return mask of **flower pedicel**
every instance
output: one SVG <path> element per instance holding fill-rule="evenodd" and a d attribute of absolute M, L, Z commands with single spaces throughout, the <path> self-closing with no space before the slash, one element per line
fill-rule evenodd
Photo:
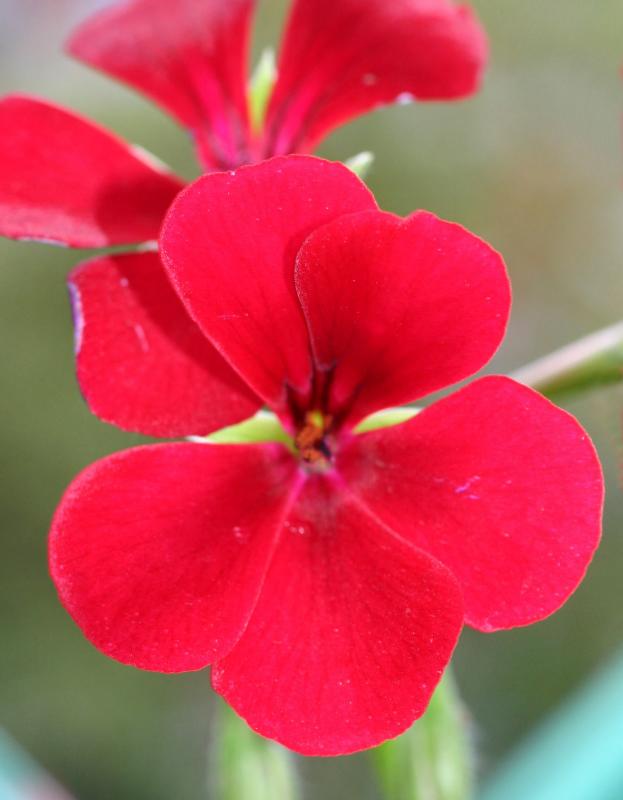
<path fill-rule="evenodd" d="M 576 420 L 533 391 L 502 376 L 478 379 L 394 427 L 358 434 L 357 424 L 377 410 L 417 399 L 472 375 L 490 359 L 503 337 L 511 302 L 503 260 L 485 243 L 460 227 L 420 211 L 405 219 L 379 211 L 367 188 L 344 167 L 309 157 L 292 156 L 201 178 L 177 198 L 162 229 L 161 248 L 168 277 L 205 340 L 202 352 L 194 338 L 173 355 L 158 330 L 182 308 L 166 281 L 153 283 L 149 305 L 122 271 L 118 276 L 119 298 L 104 314 L 98 298 L 98 267 L 82 267 L 74 274 L 79 355 L 91 389 L 101 380 L 107 393 L 106 365 L 114 361 L 140 377 L 142 366 L 177 360 L 186 391 L 162 384 L 161 406 L 170 401 L 167 424 L 181 436 L 209 427 L 201 380 L 192 388 L 204 354 L 230 369 L 232 398 L 244 384 L 243 401 L 271 407 L 291 437 L 291 447 L 278 443 L 223 445 L 185 442 L 141 447 L 108 457 L 86 469 L 70 486 L 55 515 L 50 538 L 50 565 L 62 602 L 90 640 L 110 657 L 147 669 L 175 672 L 213 666 L 212 685 L 255 730 L 305 754 L 342 754 L 369 747 L 402 732 L 424 711 L 465 622 L 485 632 L 533 623 L 554 612 L 579 584 L 599 540 L 603 485 L 595 450 Z M 127 352 L 127 339 L 102 334 L 116 325 L 135 330 L 136 350 Z M 147 380 L 143 427 L 152 431 L 153 396 Z M 109 329 L 106 312 L 118 317 Z"/>

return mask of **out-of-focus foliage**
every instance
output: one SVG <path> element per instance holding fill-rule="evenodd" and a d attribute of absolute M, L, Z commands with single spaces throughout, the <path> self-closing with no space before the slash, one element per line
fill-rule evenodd
<path fill-rule="evenodd" d="M 468 102 L 452 105 L 422 105 L 387 109 L 339 131 L 324 145 L 323 155 L 341 159 L 370 148 L 377 156 L 368 180 L 383 207 L 402 214 L 420 206 L 467 225 L 504 253 L 514 286 L 514 311 L 508 339 L 490 369 L 504 372 L 622 317 L 623 193 L 620 126 L 623 7 L 619 0 L 559 0 L 504 3 L 499 0 L 475 0 L 492 42 L 492 60 L 482 94 Z M 139 441 L 92 418 L 81 400 L 73 376 L 70 314 L 64 288 L 64 273 L 85 254 L 0 241 L 0 358 L 3 368 L 0 414 L 2 553 L 0 560 L 0 718 L 4 726 L 79 797 L 91 800 L 198 800 L 206 787 L 206 753 L 212 704 L 207 672 L 166 677 L 116 665 L 90 647 L 60 607 L 46 573 L 46 532 L 55 504 L 71 477 L 91 460 Z M 578 415 L 596 441 L 606 469 L 609 490 L 604 542 L 583 586 L 558 615 L 529 629 L 488 636 L 467 631 L 458 648 L 454 671 L 474 720 L 480 774 L 486 774 L 509 748 L 619 645 L 623 637 L 620 576 L 623 569 L 623 504 L 619 488 L 620 426 L 623 392 L 615 386 L 572 401 L 568 407 Z M 61 56 L 61 42 L 71 23 L 93 5 L 85 0 L 0 0 L 0 90 L 34 92 L 75 108 L 150 149 L 189 178 L 195 175 L 190 145 L 172 122 L 141 98 Z M 300 761 L 306 797 L 332 800 L 348 796 L 371 800 L 379 796 L 364 757 Z M 285 2 L 265 0 L 255 52 L 274 41 Z"/>

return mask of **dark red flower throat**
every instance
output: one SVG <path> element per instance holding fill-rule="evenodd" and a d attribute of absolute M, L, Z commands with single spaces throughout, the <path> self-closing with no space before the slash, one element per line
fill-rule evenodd
<path fill-rule="evenodd" d="M 335 412 L 330 406 L 330 389 L 335 370 L 335 364 L 329 369 L 322 369 L 317 366 L 312 367 L 311 390 L 307 398 L 301 399 L 297 392 L 290 390 L 288 394 L 289 415 L 294 427 L 294 443 L 298 457 L 308 468 L 315 472 L 327 470 L 333 464 L 340 434 L 340 423 L 344 415 Z"/>
<path fill-rule="evenodd" d="M 316 468 L 324 468 L 331 463 L 333 450 L 332 417 L 324 415 L 318 410 L 306 412 L 304 424 L 298 431 L 295 438 L 295 443 L 301 460 L 307 464 Z"/>

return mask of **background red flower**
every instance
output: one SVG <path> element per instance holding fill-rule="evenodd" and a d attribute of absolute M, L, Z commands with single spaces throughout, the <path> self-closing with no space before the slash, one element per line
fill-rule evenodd
<path fill-rule="evenodd" d="M 281 153 L 311 150 L 333 127 L 377 106 L 408 96 L 424 100 L 450 100 L 467 96 L 477 90 L 487 57 L 485 34 L 469 10 L 445 0 L 403 0 L 389 4 L 381 0 L 295 1 L 279 61 L 279 72 L 262 133 L 255 134 L 249 128 L 247 90 L 247 50 L 253 0 L 181 0 L 173 7 L 168 0 L 131 0 L 100 11 L 75 32 L 67 46 L 71 54 L 146 93 L 192 132 L 203 167 L 208 170 L 226 169 Z M 165 210 L 182 183 L 144 154 L 86 120 L 42 100 L 13 96 L 0 101 L 0 235 L 85 247 L 131 244 L 155 239 Z"/>

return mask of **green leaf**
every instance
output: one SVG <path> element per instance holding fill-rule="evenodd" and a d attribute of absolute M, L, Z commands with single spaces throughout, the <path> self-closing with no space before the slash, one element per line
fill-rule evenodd
<path fill-rule="evenodd" d="M 281 746 L 256 734 L 223 702 L 219 702 L 218 718 L 210 772 L 212 796 L 213 800 L 298 800 L 301 796 L 292 754 Z"/>
<path fill-rule="evenodd" d="M 472 781 L 471 755 L 466 716 L 451 674 L 448 669 L 434 694 L 426 713 L 405 734 L 384 744 L 372 751 L 372 758 L 385 800 L 468 800 L 472 795 L 471 789 Z"/>
<path fill-rule="evenodd" d="M 259 133 L 263 127 L 267 108 L 277 76 L 277 72 L 274 49 L 266 48 L 262 53 L 251 78 L 248 91 L 249 111 L 252 129 L 255 133 Z"/>

